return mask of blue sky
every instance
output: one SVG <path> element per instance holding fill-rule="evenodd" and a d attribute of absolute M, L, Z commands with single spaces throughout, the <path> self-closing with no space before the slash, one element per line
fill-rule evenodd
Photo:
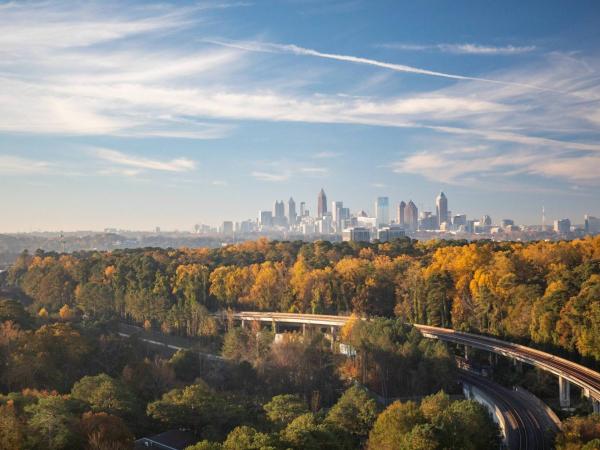
<path fill-rule="evenodd" d="M 474 217 L 513 218 L 522 223 L 539 223 L 543 204 L 549 219 L 568 216 L 578 224 L 586 212 L 600 216 L 600 6 L 597 1 L 558 2 L 546 1 L 511 2 L 308 0 L 222 1 L 198 2 L 0 2 L 0 187 L 3 193 L 0 231 L 103 229 L 107 226 L 134 229 L 191 229 L 194 224 L 255 218 L 258 210 L 271 208 L 274 200 L 293 197 L 315 211 L 317 192 L 324 186 L 330 200 L 343 200 L 351 209 L 371 211 L 376 196 L 387 195 L 393 203 L 410 199 L 429 211 L 439 190 L 447 192 L 450 210 Z"/>

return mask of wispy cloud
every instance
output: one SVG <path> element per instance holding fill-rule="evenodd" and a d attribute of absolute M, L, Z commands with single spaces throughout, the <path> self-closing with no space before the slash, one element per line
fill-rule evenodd
<path fill-rule="evenodd" d="M 281 182 L 289 180 L 291 173 L 287 172 L 281 173 L 266 172 L 258 171 L 252 171 L 251 176 L 258 180 L 262 181 L 273 182 Z"/>
<path fill-rule="evenodd" d="M 133 156 L 115 150 L 102 148 L 94 150 L 94 155 L 99 159 L 121 166 L 125 166 L 135 168 L 129 170 L 129 173 L 123 172 L 128 175 L 133 175 L 137 174 L 139 170 L 149 170 L 173 172 L 182 172 L 194 170 L 197 164 L 190 159 L 184 158 L 178 158 L 166 161 L 157 160 Z"/>
<path fill-rule="evenodd" d="M 301 167 L 298 171 L 302 173 L 308 175 L 321 177 L 326 175 L 330 172 L 327 168 L 323 167 Z"/>
<path fill-rule="evenodd" d="M 419 44 L 395 43 L 386 43 L 378 46 L 385 48 L 408 51 L 438 51 L 446 53 L 461 54 L 484 55 L 514 55 L 532 52 L 536 50 L 536 46 L 515 46 L 511 45 L 503 46 L 499 46 L 483 45 L 471 43 L 464 43 L 460 44 L 454 43 L 447 43 L 423 45 Z"/>
<path fill-rule="evenodd" d="M 7 175 L 16 175 L 37 174 L 46 173 L 51 169 L 52 165 L 50 162 L 21 157 L 10 155 L 0 155 L 0 173 Z"/>
<path fill-rule="evenodd" d="M 339 152 L 325 151 L 324 151 L 316 153 L 311 156 L 316 159 L 327 159 L 339 157 L 343 154 Z"/>
<path fill-rule="evenodd" d="M 543 151 L 539 148 L 511 147 L 500 150 L 489 145 L 466 149 L 434 149 L 417 152 L 392 163 L 390 168 L 397 173 L 407 173 L 422 176 L 432 181 L 455 185 L 476 185 L 480 187 L 487 186 L 498 188 L 500 184 L 509 184 L 521 175 L 533 175 L 555 180 L 564 180 L 581 184 L 599 186 L 600 180 L 597 175 L 597 167 L 600 167 L 600 155 L 588 152 L 578 156 L 568 156 L 556 149 Z M 527 188 L 521 183 L 522 190 Z"/>

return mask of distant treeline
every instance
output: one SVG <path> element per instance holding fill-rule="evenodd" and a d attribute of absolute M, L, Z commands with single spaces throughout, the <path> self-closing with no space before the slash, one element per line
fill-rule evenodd
<path fill-rule="evenodd" d="M 66 305 L 75 313 L 98 318 L 117 316 L 178 334 L 199 335 L 214 333 L 214 324 L 205 311 L 226 308 L 320 313 L 397 316 L 405 320 L 495 335 L 578 353 L 596 361 L 600 361 L 600 237 L 565 242 L 499 243 L 490 242 L 440 241 L 417 242 L 408 238 L 392 242 L 367 244 L 318 242 L 311 243 L 258 240 L 219 248 L 180 249 L 176 250 L 154 248 L 61 254 L 41 251 L 21 254 L 6 277 L 5 284 L 20 288 L 30 300 L 32 312 L 53 315 Z"/>

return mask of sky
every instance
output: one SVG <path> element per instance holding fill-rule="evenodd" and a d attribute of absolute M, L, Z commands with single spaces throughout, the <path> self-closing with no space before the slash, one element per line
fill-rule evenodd
<path fill-rule="evenodd" d="M 254 219 L 260 209 L 271 209 L 275 200 L 293 198 L 315 212 L 318 191 L 324 187 L 329 201 L 340 200 L 354 211 L 372 212 L 376 196 L 388 196 L 392 205 L 412 199 L 421 210 L 434 210 L 434 199 L 441 190 L 449 197 L 449 210 L 476 218 L 488 213 L 497 222 L 506 217 L 527 224 L 540 223 L 542 206 L 549 221 L 563 216 L 582 224 L 584 213 L 600 216 L 600 4 L 596 1 L 501 1 L 295 0 L 150 2 L 0 1 L 0 232 L 99 230 L 109 227 L 138 230 L 161 229 L 191 230 L 196 222 L 217 225 L 224 220 Z"/>

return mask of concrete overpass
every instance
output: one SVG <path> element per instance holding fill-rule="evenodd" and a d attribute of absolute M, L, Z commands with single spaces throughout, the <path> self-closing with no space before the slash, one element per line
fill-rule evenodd
<path fill-rule="evenodd" d="M 559 379 L 559 395 L 561 407 L 566 408 L 570 407 L 570 387 L 571 383 L 581 388 L 584 395 L 589 398 L 592 402 L 594 412 L 600 412 L 600 373 L 562 358 L 532 348 L 485 336 L 461 332 L 450 329 L 414 324 L 417 329 L 427 338 L 433 338 L 464 345 L 466 349 L 471 347 L 502 355 L 540 368 L 556 375 Z M 257 321 L 272 324 L 277 331 L 277 324 L 282 323 L 300 326 L 305 330 L 307 326 L 329 327 L 335 337 L 335 330 L 341 327 L 349 320 L 349 316 L 303 314 L 264 312 L 238 312 L 232 314 L 232 319 L 243 322 Z"/>

